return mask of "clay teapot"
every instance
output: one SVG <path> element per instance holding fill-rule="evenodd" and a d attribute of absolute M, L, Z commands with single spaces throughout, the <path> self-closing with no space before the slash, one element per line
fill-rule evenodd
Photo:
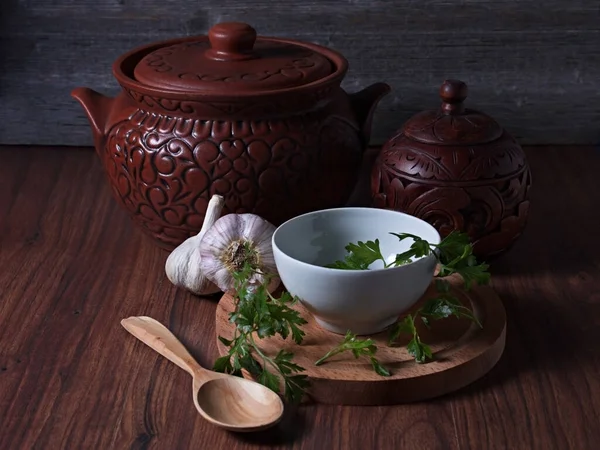
<path fill-rule="evenodd" d="M 446 80 L 439 89 L 442 102 L 440 109 L 420 112 L 406 122 L 384 145 L 373 166 L 371 177 L 371 189 L 373 206 L 406 212 L 428 221 L 444 236 L 453 230 L 467 232 L 474 243 L 474 254 L 488 260 L 508 250 L 522 233 L 528 217 L 531 174 L 525 153 L 515 139 L 494 120 L 480 111 L 465 108 L 464 102 L 467 96 L 467 84 L 458 80 Z"/>
<path fill-rule="evenodd" d="M 113 74 L 122 88 L 117 98 L 108 98 L 88 88 L 75 88 L 71 94 L 82 104 L 91 124 L 95 145 L 116 198 L 139 226 L 162 246 L 170 250 L 200 230 L 208 203 L 213 193 L 224 196 L 223 214 L 249 212 L 258 214 L 276 225 L 305 212 L 345 205 L 355 186 L 362 160 L 362 154 L 368 143 L 373 112 L 380 99 L 391 90 L 386 83 L 377 83 L 349 96 L 340 86 L 348 68 L 346 59 L 335 51 L 311 43 L 259 36 L 249 24 L 231 22 L 214 25 L 206 36 L 188 37 L 144 45 L 121 56 L 113 63 Z"/>

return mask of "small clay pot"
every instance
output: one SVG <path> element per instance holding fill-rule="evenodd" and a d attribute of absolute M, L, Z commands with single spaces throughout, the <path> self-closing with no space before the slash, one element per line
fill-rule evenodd
<path fill-rule="evenodd" d="M 135 49 L 119 57 L 113 65 L 113 73 L 123 90 L 116 98 L 108 98 L 87 88 L 77 88 L 71 93 L 82 105 L 91 123 L 96 147 L 116 199 L 125 208 L 136 223 L 162 246 L 171 249 L 200 230 L 211 195 L 218 194 L 224 197 L 223 214 L 248 212 L 257 214 L 276 225 L 302 213 L 345 205 L 354 188 L 370 133 L 371 120 L 377 102 L 391 90 L 387 84 L 378 83 L 350 96 L 340 86 L 348 67 L 346 59 L 335 51 L 310 43 L 258 36 L 252 27 L 243 23 L 222 23 L 214 26 L 206 36 L 196 36 L 155 43 Z"/>
<path fill-rule="evenodd" d="M 525 228 L 528 215 L 531 175 L 525 154 L 516 140 L 493 119 L 481 112 L 464 107 L 464 101 L 467 96 L 467 84 L 457 80 L 445 80 L 440 89 L 442 104 L 439 109 L 418 113 L 405 123 L 397 133 L 385 143 L 372 168 L 371 185 L 372 200 L 375 207 L 393 209 L 411 214 L 431 223 L 444 237 L 453 230 L 467 232 L 474 243 L 474 253 L 480 258 L 489 259 L 509 249 Z"/>

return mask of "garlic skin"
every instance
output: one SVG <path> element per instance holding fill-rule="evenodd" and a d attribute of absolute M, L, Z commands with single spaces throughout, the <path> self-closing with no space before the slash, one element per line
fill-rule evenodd
<path fill-rule="evenodd" d="M 224 292 L 233 290 L 235 286 L 234 272 L 242 270 L 247 261 L 261 273 L 254 273 L 249 281 L 250 284 L 263 284 L 269 275 L 270 282 L 266 289 L 270 292 L 275 291 L 280 283 L 272 248 L 272 237 L 276 229 L 274 225 L 257 215 L 248 213 L 242 214 L 229 214 L 219 218 L 203 237 L 200 244 L 201 266 L 202 272 Z"/>
<path fill-rule="evenodd" d="M 185 289 L 197 295 L 208 295 L 220 292 L 220 288 L 210 281 L 201 270 L 201 262 L 200 243 L 203 237 L 221 215 L 224 203 L 223 197 L 219 195 L 213 195 L 210 200 L 206 211 L 204 221 L 200 231 L 198 234 L 187 239 L 174 249 L 168 257 L 165 266 L 165 271 L 168 278 L 175 286 Z"/>

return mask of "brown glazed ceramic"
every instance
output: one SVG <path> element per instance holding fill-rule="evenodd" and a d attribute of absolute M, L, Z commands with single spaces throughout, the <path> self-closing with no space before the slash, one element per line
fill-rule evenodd
<path fill-rule="evenodd" d="M 466 231 L 474 242 L 474 253 L 481 258 L 490 258 L 508 250 L 524 229 L 528 215 L 531 174 L 524 152 L 517 142 L 491 118 L 481 112 L 466 108 L 463 103 L 467 96 L 467 84 L 457 80 L 447 80 L 441 85 L 440 94 L 443 103 L 438 110 L 424 111 L 414 116 L 390 139 L 386 142 L 377 158 L 372 172 L 371 185 L 374 206 L 406 212 L 428 221 L 445 237 L 452 230 Z"/>
<path fill-rule="evenodd" d="M 329 49 L 309 43 L 257 36 L 254 28 L 242 23 L 222 23 L 214 26 L 207 35 L 155 43 L 132 50 L 114 61 L 113 73 L 123 90 L 116 98 L 108 98 L 88 88 L 77 88 L 71 93 L 83 106 L 91 123 L 97 149 L 116 198 L 127 210 L 137 224 L 166 248 L 172 248 L 200 230 L 209 199 L 214 194 L 223 195 L 225 200 L 223 214 L 247 212 L 258 214 L 276 225 L 299 214 L 320 209 L 343 206 L 350 197 L 358 177 L 363 151 L 368 143 L 373 112 L 377 103 L 391 89 L 387 84 L 378 83 L 350 96 L 339 86 L 349 67 L 343 56 Z"/>

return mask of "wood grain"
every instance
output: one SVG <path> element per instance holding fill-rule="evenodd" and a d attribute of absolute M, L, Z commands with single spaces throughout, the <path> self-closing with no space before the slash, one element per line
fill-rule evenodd
<path fill-rule="evenodd" d="M 285 406 L 279 395 L 258 383 L 235 376 L 209 370 L 200 366 L 171 331 L 153 318 L 144 316 L 131 316 L 120 321 L 121 325 L 131 334 L 151 348 L 193 376 L 192 401 L 198 411 L 209 423 L 231 431 L 242 432 L 254 432 L 272 427 L 281 420 Z"/>
<path fill-rule="evenodd" d="M 490 371 L 500 358 L 505 346 L 506 315 L 501 300 L 490 286 L 477 287 L 467 294 L 458 288 L 462 282 L 456 276 L 448 278 L 453 287 L 453 295 L 473 311 L 483 328 L 477 326 L 468 320 L 452 318 L 432 323 L 430 329 L 416 323 L 421 339 L 431 347 L 434 360 L 424 364 L 417 364 L 406 349 L 410 336 L 401 336 L 393 347 L 388 345 L 389 330 L 369 336 L 378 345 L 377 360 L 391 372 L 390 377 L 383 377 L 375 373 L 367 358 L 356 359 L 348 352 L 334 356 L 321 366 L 314 363 L 339 344 L 344 337 L 321 328 L 300 302 L 294 307 L 307 322 L 302 328 L 306 335 L 301 345 L 296 344 L 290 339 L 285 340 L 278 336 L 261 340 L 256 337 L 261 352 L 274 358 L 281 349 L 286 350 L 294 355 L 293 361 L 305 369 L 302 374 L 307 375 L 311 384 L 303 400 L 327 404 L 373 406 L 391 405 L 431 399 L 457 390 L 475 381 Z M 230 340 L 234 338 L 235 327 L 229 320 L 230 313 L 234 311 L 235 299 L 231 294 L 224 294 L 218 304 L 216 314 L 216 335 Z M 432 283 L 424 295 L 408 312 L 414 312 L 428 299 L 434 297 L 437 292 Z M 220 355 L 226 355 L 230 349 L 217 339 L 217 347 Z M 244 373 L 246 377 L 252 379 L 250 373 Z"/>
<path fill-rule="evenodd" d="M 190 376 L 131 337 L 118 323 L 130 315 L 150 315 L 169 327 L 202 365 L 210 366 L 216 357 L 214 318 L 217 299 L 197 298 L 173 287 L 164 276 L 165 253 L 132 229 L 126 215 L 115 204 L 95 154 L 87 149 L 7 148 L 0 149 L 0 424 L 0 449 L 87 449 L 205 448 L 208 443 L 218 448 L 333 449 L 409 448 L 428 449 L 594 450 L 600 440 L 600 347 L 600 265 L 597 232 L 600 228 L 600 194 L 597 175 L 600 171 L 600 152 L 590 147 L 526 147 L 535 180 L 530 222 L 523 236 L 509 253 L 493 262 L 493 286 L 503 300 L 508 317 L 506 351 L 492 372 L 463 390 L 430 401 L 390 407 L 348 407 L 328 405 L 308 405 L 289 411 L 277 428 L 243 437 L 212 427 L 199 416 L 190 400 Z"/>
<path fill-rule="evenodd" d="M 470 87 L 469 106 L 480 108 L 495 118 L 523 143 L 567 143 L 594 144 L 600 141 L 597 119 L 600 112 L 600 96 L 597 86 L 600 70 L 600 11 L 596 0 L 546 1 L 541 9 L 535 0 L 510 0 L 455 2 L 446 0 L 412 1 L 373 0 L 357 2 L 281 0 L 275 3 L 265 0 L 228 0 L 217 3 L 191 1 L 167 2 L 156 0 L 78 0 L 67 2 L 40 0 L 3 0 L 0 4 L 0 59 L 3 69 L 0 73 L 0 144 L 91 145 L 92 137 L 82 110 L 68 94 L 76 86 L 87 86 L 108 94 L 116 94 L 118 86 L 111 74 L 111 63 L 122 53 L 144 43 L 186 35 L 205 34 L 213 23 L 229 20 L 245 20 L 255 26 L 260 34 L 304 39 L 328 46 L 344 53 L 351 67 L 343 86 L 352 92 L 376 81 L 387 81 L 394 92 L 383 101 L 375 117 L 373 143 L 381 144 L 407 119 L 417 111 L 438 106 L 437 89 L 445 78 L 463 79 Z M 33 125 L 44 131 L 33 132 Z"/>

